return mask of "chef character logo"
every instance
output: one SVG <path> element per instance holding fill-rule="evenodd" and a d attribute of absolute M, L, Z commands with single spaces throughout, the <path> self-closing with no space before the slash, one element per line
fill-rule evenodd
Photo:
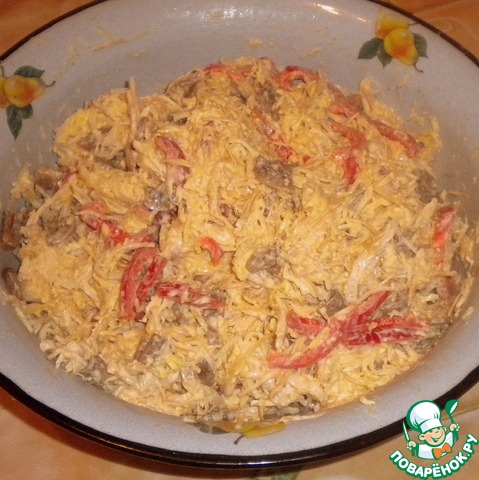
<path fill-rule="evenodd" d="M 437 460 L 442 457 L 451 453 L 454 443 L 458 440 L 460 427 L 452 418 L 452 414 L 457 407 L 459 401 L 453 400 L 447 402 L 445 409 L 450 421 L 449 428 L 443 425 L 441 419 L 441 410 L 437 404 L 431 401 L 424 400 L 418 402 L 411 406 L 407 414 L 406 419 L 410 428 L 418 433 L 418 442 L 411 439 L 407 431 L 405 423 L 403 423 L 404 434 L 406 439 L 406 446 L 413 456 L 423 459 L 428 459 Z"/>
<path fill-rule="evenodd" d="M 390 454 L 389 458 L 398 469 L 411 477 L 422 480 L 432 480 L 448 478 L 465 466 L 470 461 L 479 445 L 479 440 L 473 435 L 467 432 L 459 443 L 459 425 L 454 420 L 452 415 L 456 410 L 459 403 L 457 400 L 450 400 L 446 403 L 444 411 L 449 420 L 443 424 L 441 418 L 441 410 L 436 403 L 426 400 L 422 400 L 411 406 L 407 413 L 406 419 L 403 423 L 403 429 L 408 454 L 404 455 L 399 449 Z M 410 436 L 407 425 L 416 433 L 413 440 Z M 411 455 L 421 460 L 411 459 Z"/>

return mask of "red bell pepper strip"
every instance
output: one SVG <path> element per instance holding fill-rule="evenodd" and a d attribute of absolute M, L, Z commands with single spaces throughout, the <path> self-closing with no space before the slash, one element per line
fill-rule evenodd
<path fill-rule="evenodd" d="M 139 284 L 137 290 L 137 298 L 140 305 L 144 304 L 153 293 L 153 289 L 167 263 L 167 260 L 159 256 L 156 256 L 151 263 L 143 278 Z"/>
<path fill-rule="evenodd" d="M 447 242 L 451 237 L 453 224 L 457 211 L 456 207 L 452 205 L 448 205 L 439 209 L 436 214 L 436 224 L 432 244 L 438 255 L 437 263 L 439 264 L 444 261 L 444 255 Z"/>
<path fill-rule="evenodd" d="M 336 150 L 334 154 L 335 159 L 342 163 L 343 168 L 347 183 L 349 186 L 353 185 L 359 175 L 360 169 L 359 163 L 357 157 L 359 151 L 366 149 L 367 142 L 365 137 L 359 130 L 334 121 L 330 121 L 330 127 L 334 132 L 338 133 L 349 141 L 350 145 L 351 146 L 341 147 Z"/>
<path fill-rule="evenodd" d="M 212 238 L 208 236 L 200 237 L 199 241 L 200 247 L 209 252 L 213 265 L 217 265 L 221 260 L 224 254 L 224 252 L 220 245 Z"/>
<path fill-rule="evenodd" d="M 159 150 L 163 152 L 167 159 L 185 159 L 185 156 L 182 150 L 177 143 L 173 140 L 164 136 L 155 136 L 155 145 Z"/>
<path fill-rule="evenodd" d="M 113 246 L 119 245 L 123 244 L 126 240 L 130 239 L 131 237 L 127 232 L 120 227 L 113 221 L 104 220 L 103 222 L 104 228 L 106 228 L 108 233 L 107 234 L 108 238 L 110 239 Z"/>
<path fill-rule="evenodd" d="M 82 221 L 86 224 L 93 230 L 99 232 L 104 232 L 108 240 L 114 246 L 123 244 L 126 240 L 130 239 L 131 237 L 126 231 L 119 227 L 117 223 L 111 220 L 106 220 L 95 216 L 85 215 L 81 215 Z"/>
<path fill-rule="evenodd" d="M 128 320 L 134 320 L 143 308 L 153 287 L 158 280 L 167 262 L 166 260 L 159 256 L 159 250 L 150 246 L 136 250 L 122 278 L 120 288 L 120 308 L 122 317 Z"/>
<path fill-rule="evenodd" d="M 340 342 L 340 338 L 339 337 L 331 339 L 315 349 L 309 351 L 303 355 L 296 358 L 289 355 L 286 355 L 275 352 L 270 352 L 268 355 L 268 365 L 273 368 L 292 369 L 309 367 L 316 364 L 321 360 L 327 357 L 337 347 Z"/>
<path fill-rule="evenodd" d="M 353 185 L 358 177 L 360 171 L 360 167 L 357 158 L 356 153 L 349 147 L 344 147 L 336 150 L 334 154 L 334 158 L 341 163 L 346 181 L 349 186 Z"/>
<path fill-rule="evenodd" d="M 391 293 L 386 291 L 373 294 L 367 300 L 356 307 L 343 318 L 338 314 L 332 317 L 330 322 L 331 328 L 330 335 L 322 345 L 297 357 L 276 352 L 270 352 L 268 356 L 268 363 L 270 367 L 288 369 L 311 367 L 328 356 L 337 346 L 342 345 L 351 348 L 363 345 L 383 343 L 388 344 L 419 341 L 429 327 L 426 322 L 418 320 L 411 314 L 404 317 L 395 316 L 389 317 L 371 318 L 388 298 Z"/>
<path fill-rule="evenodd" d="M 116 221 L 109 219 L 102 218 L 102 216 L 108 214 L 108 210 L 104 202 L 97 200 L 86 205 L 80 210 L 78 214 L 81 220 L 93 230 L 104 234 L 111 246 L 121 245 L 130 240 L 141 242 L 153 242 L 154 240 L 153 235 L 147 230 L 138 234 L 132 235 L 118 225 Z"/>
<path fill-rule="evenodd" d="M 378 120 L 373 119 L 365 112 L 353 101 L 344 95 L 337 87 L 330 85 L 329 87 L 335 99 L 328 108 L 329 112 L 336 115 L 342 115 L 349 118 L 356 115 L 361 116 L 377 129 L 381 135 L 393 141 L 400 143 L 405 149 L 407 154 L 410 158 L 414 158 L 419 155 L 421 149 L 419 144 L 413 136 L 406 132 L 390 126 Z"/>
<path fill-rule="evenodd" d="M 118 225 L 115 221 L 101 218 L 91 215 L 81 215 L 80 217 L 84 223 L 88 225 L 92 230 L 103 233 L 106 237 L 111 246 L 123 245 L 127 241 L 133 241 L 141 243 L 148 242 L 154 242 L 154 236 L 147 230 L 136 235 L 132 235 L 120 227 Z"/>
<path fill-rule="evenodd" d="M 424 331 L 425 324 L 417 319 L 411 314 L 404 317 L 397 316 L 378 318 L 373 320 L 369 323 L 363 323 L 344 330 L 343 335 L 342 343 L 349 348 L 362 345 L 383 343 L 390 344 L 417 341 L 422 338 L 421 332 Z"/>
<path fill-rule="evenodd" d="M 393 141 L 400 143 L 405 149 L 407 154 L 410 158 L 414 158 L 418 156 L 420 152 L 420 147 L 418 142 L 408 133 L 404 131 L 394 128 L 379 121 L 368 118 L 371 124 L 375 126 L 381 135 Z"/>
<path fill-rule="evenodd" d="M 298 333 L 308 336 L 316 336 L 325 328 L 326 324 L 324 319 L 311 318 L 298 316 L 295 312 L 291 311 L 287 315 L 286 322 L 289 327 Z"/>
<path fill-rule="evenodd" d="M 347 316 L 345 321 L 350 324 L 360 324 L 364 322 L 376 312 L 384 303 L 388 299 L 390 295 L 390 291 L 381 291 L 371 295 L 363 302 L 355 307 Z"/>
<path fill-rule="evenodd" d="M 164 136 L 155 136 L 155 145 L 157 149 L 163 153 L 167 160 L 172 160 L 184 159 L 186 158 L 184 153 L 180 146 L 173 140 Z M 177 164 L 168 165 L 166 180 L 166 184 L 176 188 L 184 186 L 190 172 L 190 168 Z"/>
<path fill-rule="evenodd" d="M 362 150 L 366 148 L 367 143 L 364 134 L 357 129 L 341 123 L 334 121 L 329 121 L 330 127 L 334 132 L 338 133 L 345 138 L 350 142 L 350 146 L 355 150 Z"/>

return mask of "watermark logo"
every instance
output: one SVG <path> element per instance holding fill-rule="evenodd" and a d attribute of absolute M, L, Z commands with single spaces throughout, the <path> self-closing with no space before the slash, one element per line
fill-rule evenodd
<path fill-rule="evenodd" d="M 449 426 L 443 425 L 441 418 L 441 410 L 437 404 L 427 400 L 417 402 L 411 406 L 406 415 L 406 422 L 403 422 L 403 430 L 406 443 L 407 455 L 397 450 L 390 455 L 390 460 L 395 464 L 397 468 L 405 472 L 409 476 L 421 479 L 440 479 L 450 476 L 462 468 L 470 459 L 474 453 L 475 447 L 479 442 L 472 434 L 467 434 L 462 442 L 459 435 L 460 427 L 458 423 L 454 421 L 453 415 L 459 403 L 457 400 L 451 400 L 446 403 L 444 410 L 449 420 Z M 413 439 L 408 430 L 407 425 L 416 433 Z M 411 455 L 415 460 L 408 459 Z"/>

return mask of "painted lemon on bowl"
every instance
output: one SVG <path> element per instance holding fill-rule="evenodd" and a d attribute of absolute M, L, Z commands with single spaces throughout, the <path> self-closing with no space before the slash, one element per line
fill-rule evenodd
<path fill-rule="evenodd" d="M 26 65 L 18 68 L 12 76 L 6 76 L 3 67 L 0 67 L 0 109 L 5 109 L 7 117 L 7 124 L 15 140 L 22 129 L 23 120 L 30 118 L 33 113 L 32 103 L 37 99 L 43 95 L 46 89 L 55 83 L 46 84 L 42 78 L 44 71 L 34 67 Z"/>
<path fill-rule="evenodd" d="M 415 33 L 410 30 L 411 25 L 401 18 L 383 14 L 378 19 L 375 26 L 375 37 L 364 43 L 359 52 L 358 58 L 363 59 L 371 59 L 377 57 L 383 66 L 387 66 L 393 59 L 397 60 L 408 66 L 414 66 L 416 70 L 421 71 L 416 65 L 421 57 L 427 57 L 427 41 L 422 35 Z"/>

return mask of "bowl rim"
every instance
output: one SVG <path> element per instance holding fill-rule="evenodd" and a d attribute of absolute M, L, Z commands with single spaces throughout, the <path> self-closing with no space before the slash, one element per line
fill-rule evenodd
<path fill-rule="evenodd" d="M 6 376 L 0 373 L 0 387 L 25 406 L 45 419 L 69 432 L 98 444 L 109 447 L 117 451 L 148 460 L 186 467 L 229 470 L 241 468 L 245 469 L 262 468 L 273 469 L 289 467 L 297 467 L 307 465 L 311 467 L 327 460 L 336 460 L 348 454 L 356 453 L 374 446 L 395 436 L 402 431 L 402 419 L 375 430 L 346 440 L 312 449 L 278 454 L 267 454 L 252 456 L 179 452 L 143 444 L 120 438 L 100 431 L 74 420 L 39 401 L 24 391 Z M 472 388 L 479 380 L 479 366 L 472 371 L 453 388 L 438 398 L 433 400 L 442 410 L 448 400 L 458 398 Z"/>
<path fill-rule="evenodd" d="M 445 32 L 403 8 L 389 3 L 383 0 L 361 0 L 381 6 L 411 19 L 425 27 L 452 45 L 461 52 L 479 67 L 479 58 L 463 45 Z M 15 43 L 4 52 L 0 54 L 0 63 L 5 60 L 23 45 L 31 39 L 49 28 L 65 19 L 73 16 L 96 5 L 107 2 L 109 0 L 91 0 L 90 2 L 75 8 L 47 22 L 26 35 Z"/>

